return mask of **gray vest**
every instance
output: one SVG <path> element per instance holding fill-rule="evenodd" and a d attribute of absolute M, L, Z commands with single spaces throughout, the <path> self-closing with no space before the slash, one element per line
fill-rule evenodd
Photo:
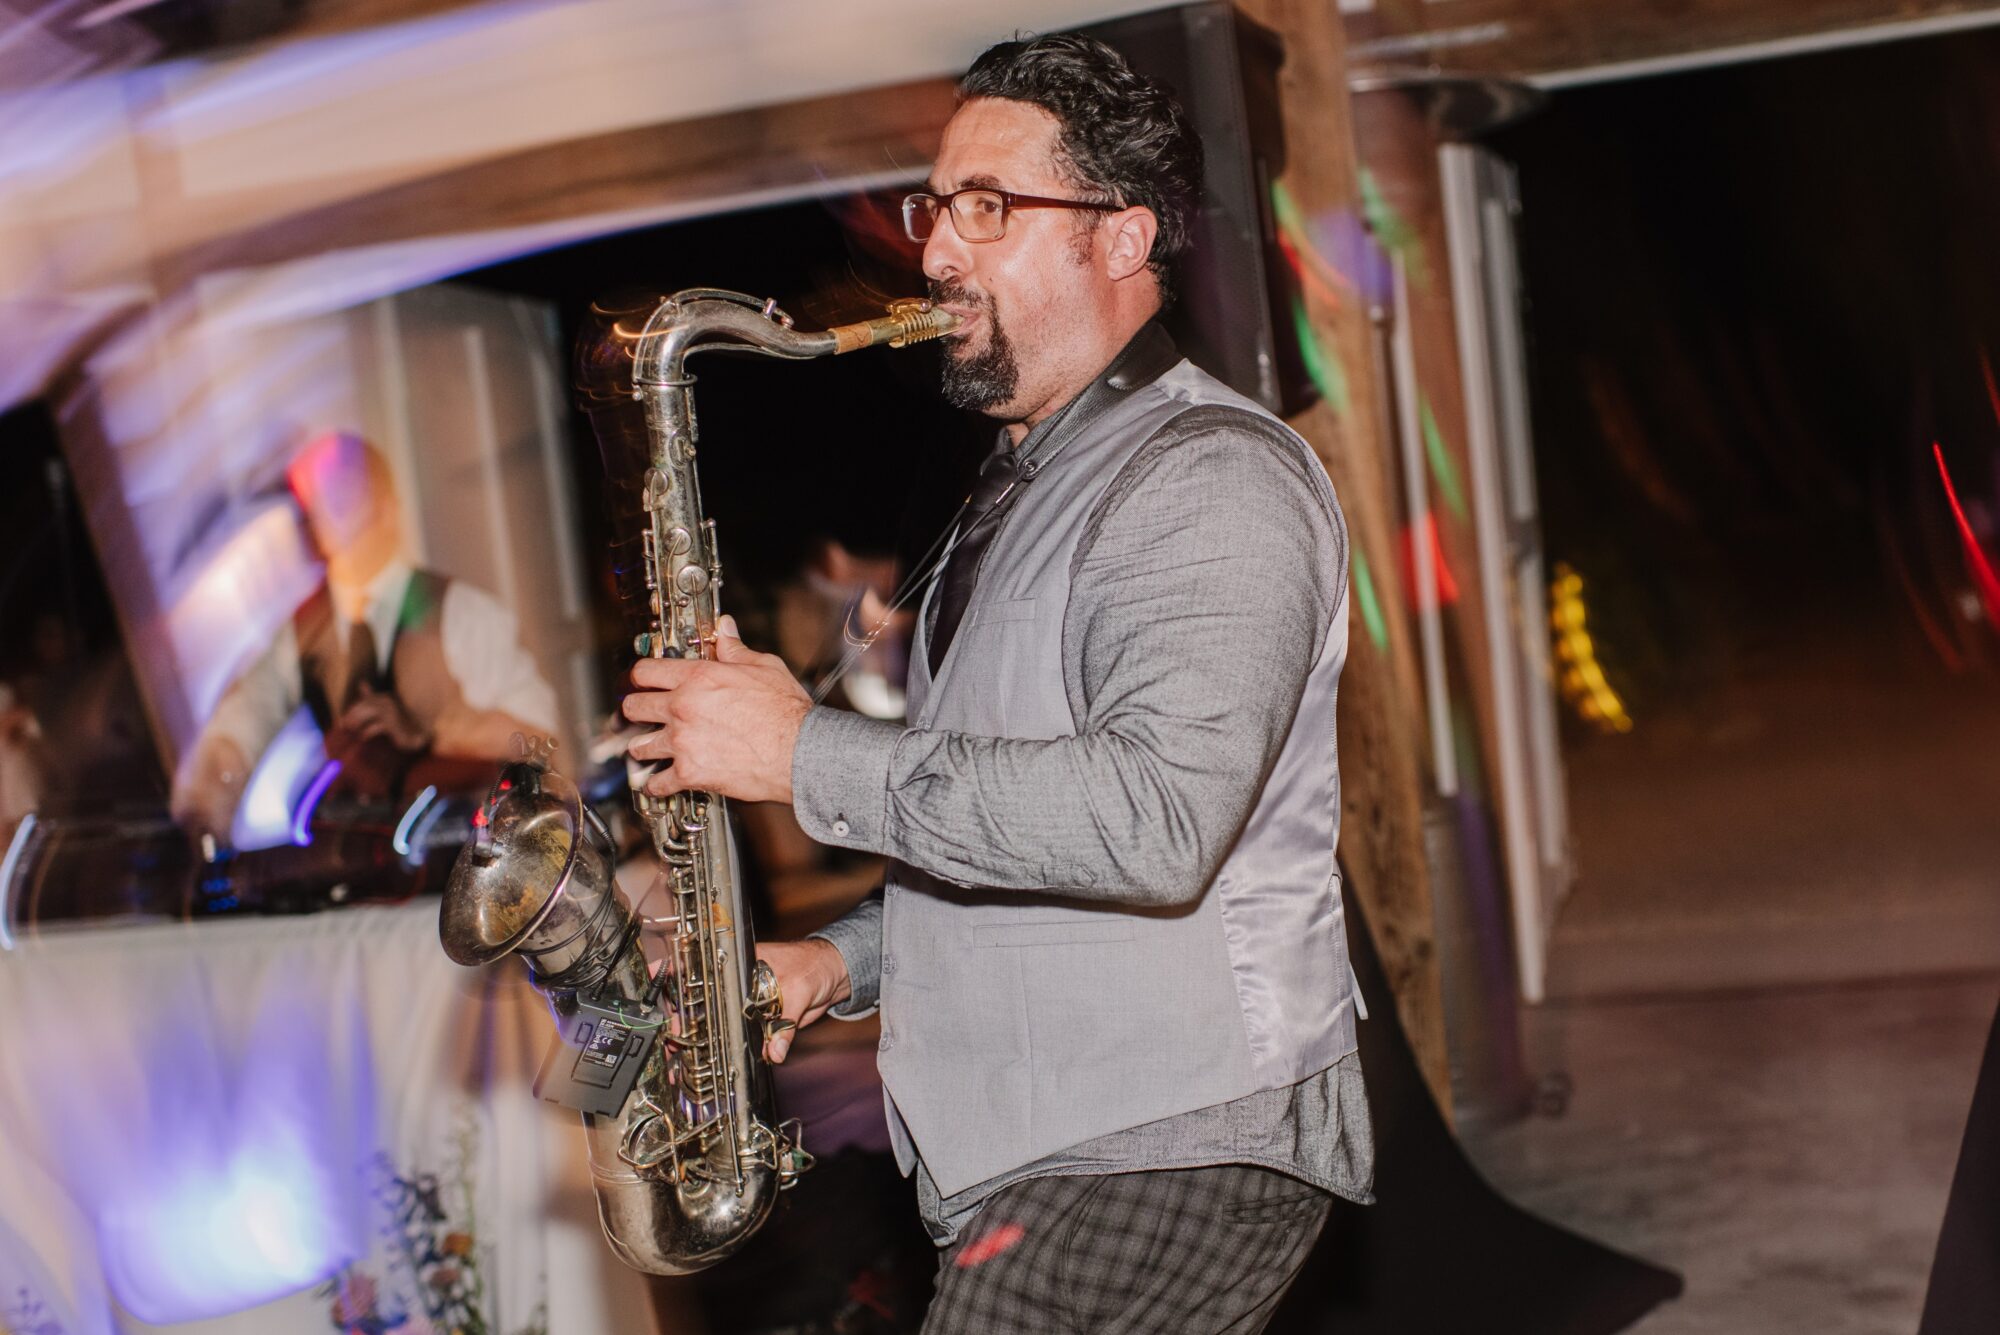
<path fill-rule="evenodd" d="M 961 889 L 899 862 L 889 869 L 883 915 L 880 1066 L 898 1158 L 907 1173 L 919 1151 L 940 1192 L 949 1195 L 1092 1138 L 1297 1082 L 1324 1070 L 1356 1047 L 1335 853 L 1340 811 L 1334 736 L 1336 686 L 1348 639 L 1342 598 L 1278 759 L 1238 841 L 1205 894 L 1190 909 L 1147 911 L 1050 895 Z M 962 625 L 934 681 L 922 630 L 910 658 L 909 715 L 915 728 L 1047 740 L 1077 732 L 1062 650 L 1073 557 L 1092 509 L 1130 458 L 1178 413 L 1200 405 L 1226 405 L 1276 419 L 1184 361 L 1086 425 L 1019 497 L 990 546 Z M 1308 471 L 1331 510 L 1335 498 L 1316 462 Z M 1050 885 L 1074 884 L 1055 867 Z"/>

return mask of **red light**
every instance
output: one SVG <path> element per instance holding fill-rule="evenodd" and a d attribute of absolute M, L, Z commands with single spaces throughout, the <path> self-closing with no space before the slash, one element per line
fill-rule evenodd
<path fill-rule="evenodd" d="M 1934 442 L 1933 452 L 1952 514 L 1960 535 L 1989 623 L 2000 629 L 2000 579 L 1979 544 L 1964 513 L 1938 443 Z"/>
<path fill-rule="evenodd" d="M 1000 1225 L 962 1249 L 955 1261 L 956 1268 L 971 1268 L 993 1259 L 1015 1246 L 1025 1237 L 1025 1229 L 1015 1221 Z"/>
<path fill-rule="evenodd" d="M 1423 543 L 1429 548 L 1433 571 L 1433 580 L 1438 606 L 1451 607 L 1460 597 L 1460 587 L 1445 558 L 1435 512 L 1425 516 Z M 1413 530 L 1406 526 L 1399 532 L 1400 550 L 1405 587 L 1411 590 L 1413 606 L 1417 590 L 1416 567 L 1416 546 L 1412 539 Z"/>

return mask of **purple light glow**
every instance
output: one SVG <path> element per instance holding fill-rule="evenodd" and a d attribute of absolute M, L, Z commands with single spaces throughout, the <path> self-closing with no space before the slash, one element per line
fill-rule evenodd
<path fill-rule="evenodd" d="M 369 1203 L 362 1166 L 374 1143 L 374 1081 L 359 1001 L 330 1005 L 324 978 L 297 959 L 274 958 L 226 998 L 194 978 L 168 995 L 147 998 L 146 1017 L 135 1026 L 129 997 L 66 1004 L 23 1022 L 64 1025 L 64 1039 L 43 1063 L 53 1077 L 40 1126 L 58 1174 L 92 1228 L 105 1282 L 124 1311 L 153 1326 L 208 1319 L 260 1305 L 320 1282 L 366 1251 Z"/>
<path fill-rule="evenodd" d="M 341 769 L 341 761 L 329 759 L 303 792 L 293 818 L 291 830 L 293 843 L 301 847 L 308 846 L 312 839 L 310 824 L 314 812 Z"/>
<path fill-rule="evenodd" d="M 308 707 L 299 707 L 258 759 L 231 826 L 230 843 L 239 851 L 264 849 L 292 842 L 293 815 L 307 787 L 318 774 L 327 758 L 321 733 Z"/>

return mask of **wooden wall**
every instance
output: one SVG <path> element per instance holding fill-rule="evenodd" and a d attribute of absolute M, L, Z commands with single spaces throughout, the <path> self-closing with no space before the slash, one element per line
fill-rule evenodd
<path fill-rule="evenodd" d="M 1315 447 L 1337 489 L 1348 524 L 1353 565 L 1350 654 L 1343 678 L 1338 721 L 1343 802 L 1342 855 L 1370 923 L 1407 1032 L 1440 1108 L 1451 1109 L 1429 869 L 1425 859 L 1422 819 L 1424 727 L 1416 684 L 1416 662 L 1399 572 L 1397 508 L 1388 461 L 1385 411 L 1376 389 L 1384 383 L 1367 302 L 1357 287 L 1304 284 L 1308 335 L 1333 362 L 1347 393 L 1327 396 L 1290 423 Z M 1339 24 L 1324 0 L 1243 0 L 1241 10 L 1282 37 L 1286 50 L 1279 86 L 1288 160 L 1278 184 L 1295 204 L 1310 243 L 1317 224 L 1359 220 L 1363 211 Z M 1381 613 L 1378 642 L 1359 603 L 1363 564 Z"/>

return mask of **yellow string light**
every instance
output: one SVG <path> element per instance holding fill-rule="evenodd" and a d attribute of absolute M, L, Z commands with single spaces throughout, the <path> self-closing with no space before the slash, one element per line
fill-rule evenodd
<path fill-rule="evenodd" d="M 1594 643 L 1586 627 L 1587 615 L 1582 577 L 1565 562 L 1557 562 L 1550 588 L 1550 626 L 1553 633 L 1553 653 L 1558 664 L 1557 683 L 1562 698 L 1586 721 L 1606 732 L 1626 733 L 1634 724 L 1596 657 Z"/>

